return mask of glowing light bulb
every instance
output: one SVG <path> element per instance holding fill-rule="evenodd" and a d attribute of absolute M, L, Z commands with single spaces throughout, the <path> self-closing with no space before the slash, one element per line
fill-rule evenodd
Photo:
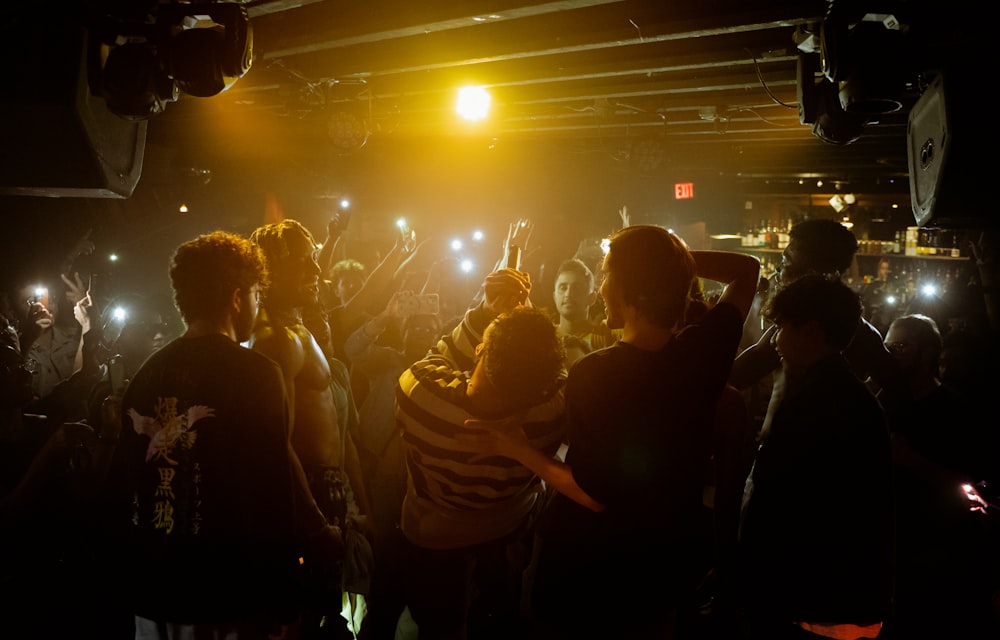
<path fill-rule="evenodd" d="M 474 268 L 474 263 L 470 259 L 465 259 L 460 262 L 460 268 L 462 272 L 467 273 L 471 273 Z"/>
<path fill-rule="evenodd" d="M 482 87 L 462 87 L 458 93 L 458 100 L 456 106 L 456 112 L 463 118 L 469 121 L 479 121 L 485 119 L 488 115 L 491 99 L 489 93 Z"/>
<path fill-rule="evenodd" d="M 460 239 L 456 238 L 451 241 L 450 246 L 453 251 L 460 251 L 463 247 L 463 243 Z"/>

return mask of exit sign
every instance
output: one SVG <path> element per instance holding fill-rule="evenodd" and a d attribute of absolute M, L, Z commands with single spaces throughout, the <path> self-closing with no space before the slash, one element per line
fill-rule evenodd
<path fill-rule="evenodd" d="M 690 199 L 694 197 L 694 186 L 693 182 L 687 182 L 683 183 L 675 183 L 674 187 L 675 199 L 679 200 L 684 199 Z"/>

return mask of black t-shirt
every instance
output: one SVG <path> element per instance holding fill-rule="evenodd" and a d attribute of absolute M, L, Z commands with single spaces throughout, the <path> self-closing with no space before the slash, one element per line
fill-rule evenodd
<path fill-rule="evenodd" d="M 127 486 L 136 506 L 128 563 L 135 613 L 151 619 L 179 623 L 220 622 L 251 616 L 287 616 L 294 589 L 295 554 L 292 473 L 289 456 L 287 405 L 280 368 L 270 360 L 219 335 L 177 339 L 153 355 L 136 373 L 125 394 L 122 410 L 123 427 L 118 452 L 127 467 Z"/>
<path fill-rule="evenodd" d="M 742 333 L 742 319 L 734 306 L 722 302 L 656 352 L 645 351 L 623 342 L 583 357 L 570 371 L 566 389 L 569 438 L 567 461 L 579 486 L 607 508 L 596 514 L 560 494 L 555 496 L 538 523 L 542 542 L 535 606 L 588 607 L 578 598 L 591 598 L 593 606 L 600 606 L 608 590 L 630 585 L 630 598 L 640 595 L 632 587 L 654 581 L 656 588 L 643 587 L 642 594 L 674 593 L 672 585 L 690 578 L 670 569 L 686 562 L 692 550 L 688 544 L 701 528 L 702 497 L 712 438 L 711 424 L 718 398 L 726 380 Z M 545 604 L 550 597 L 563 602 Z"/>

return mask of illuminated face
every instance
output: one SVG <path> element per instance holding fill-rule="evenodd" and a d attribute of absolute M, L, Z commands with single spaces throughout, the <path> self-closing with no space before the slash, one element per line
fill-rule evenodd
<path fill-rule="evenodd" d="M 625 306 L 624 295 L 617 283 L 617 279 L 612 272 L 608 270 L 608 260 L 606 257 L 604 265 L 604 276 L 600 289 L 600 293 L 604 302 L 608 328 L 619 329 L 624 327 L 624 312 Z"/>
<path fill-rule="evenodd" d="M 567 271 L 558 274 L 555 284 L 553 298 L 557 311 L 561 317 L 573 320 L 583 319 L 587 318 L 590 307 L 596 299 L 596 294 L 591 287 L 589 279 L 579 273 Z"/>
<path fill-rule="evenodd" d="M 274 298 L 280 299 L 293 307 L 302 307 L 318 302 L 319 281 L 321 270 L 316 260 L 316 250 L 308 237 L 299 231 L 292 231 L 285 238 L 287 252 L 286 256 L 270 265 L 272 276 L 271 290 Z"/>

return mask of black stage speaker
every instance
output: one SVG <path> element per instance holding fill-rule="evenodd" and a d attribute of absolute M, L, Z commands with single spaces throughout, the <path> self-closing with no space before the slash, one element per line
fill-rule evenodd
<path fill-rule="evenodd" d="M 50 24 L 35 15 L 35 23 L 45 28 L 16 20 L 0 29 L 0 55 L 6 60 L 4 77 L 0 78 L 0 194 L 60 197 L 128 198 L 140 178 L 146 136 L 146 122 L 125 120 L 110 112 L 101 96 L 92 96 L 88 84 L 87 29 L 74 23 Z"/>
<path fill-rule="evenodd" d="M 925 90 L 909 114 L 907 132 L 909 179 L 912 208 L 916 224 L 921 227 L 980 228 L 997 226 L 996 217 L 989 203 L 996 197 L 992 192 L 993 185 L 987 175 L 986 165 L 995 149 L 995 124 L 982 117 L 982 112 L 993 110 L 982 87 L 975 87 L 962 75 L 949 75 L 946 71 L 937 76 Z"/>

